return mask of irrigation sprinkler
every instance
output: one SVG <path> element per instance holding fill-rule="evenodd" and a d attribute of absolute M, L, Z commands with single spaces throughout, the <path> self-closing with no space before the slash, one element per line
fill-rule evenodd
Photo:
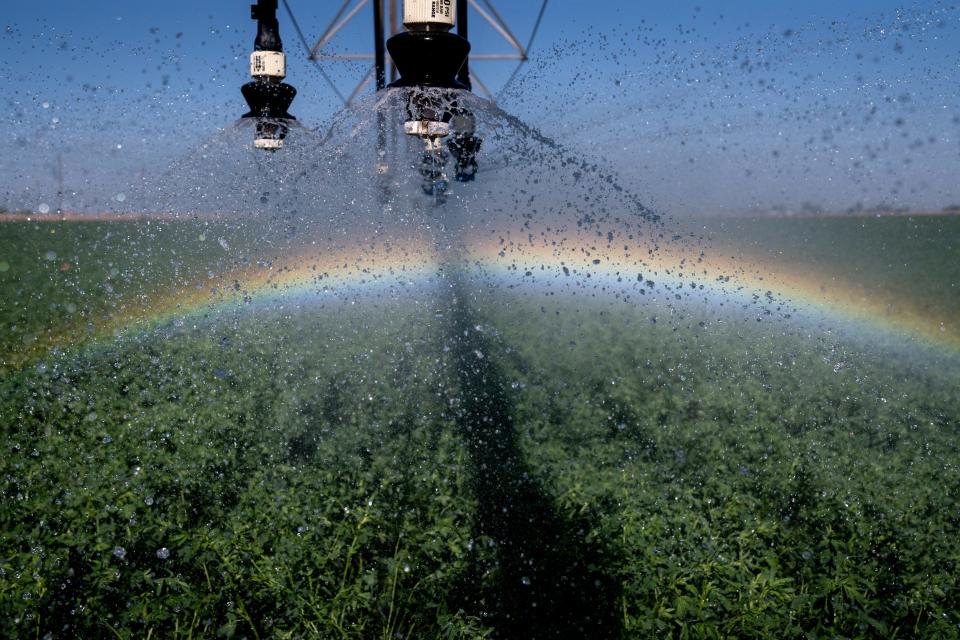
<path fill-rule="evenodd" d="M 251 6 L 251 18 L 257 21 L 258 28 L 253 51 L 250 57 L 250 73 L 253 80 L 241 86 L 241 91 L 250 109 L 242 118 L 256 118 L 255 148 L 270 151 L 281 149 L 289 128 L 289 122 L 296 119 L 287 112 L 296 94 L 295 88 L 283 82 L 285 75 L 285 55 L 282 48 L 277 17 L 278 0 L 259 0 Z"/>
<path fill-rule="evenodd" d="M 422 187 L 425 194 L 436 197 L 441 202 L 446 195 L 448 186 L 445 169 L 449 155 L 443 144 L 445 138 L 450 137 L 447 147 L 455 160 L 455 178 L 460 182 L 474 179 L 478 166 L 476 158 L 482 141 L 475 134 L 474 116 L 457 97 L 457 92 L 470 90 L 463 82 L 462 70 L 470 50 L 465 23 L 461 23 L 457 33 L 450 32 L 457 21 L 457 7 L 465 3 L 452 0 L 405 0 L 403 15 L 405 31 L 392 36 L 387 42 L 387 48 L 400 75 L 389 87 L 408 89 L 404 133 L 422 139 L 425 145 L 420 168 L 423 179 Z"/>

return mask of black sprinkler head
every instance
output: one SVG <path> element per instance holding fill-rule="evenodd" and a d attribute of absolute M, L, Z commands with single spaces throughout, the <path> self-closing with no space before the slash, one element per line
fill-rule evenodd
<path fill-rule="evenodd" d="M 411 30 L 394 35 L 387 42 L 387 48 L 401 77 L 389 87 L 408 89 L 404 133 L 422 139 L 426 146 L 421 156 L 420 170 L 423 192 L 441 205 L 449 193 L 449 184 L 444 170 L 451 152 L 455 156 L 456 180 L 463 182 L 473 180 L 477 170 L 477 156 L 481 142 L 473 133 L 473 116 L 461 102 L 461 91 L 469 91 L 469 87 L 459 81 L 458 75 L 465 64 L 471 47 L 468 41 L 460 35 L 449 32 L 455 21 L 455 13 L 450 1 L 436 2 L 410 0 L 404 7 L 404 26 Z M 454 137 L 444 148 L 443 139 L 452 133 Z M 457 123 L 468 125 L 460 130 Z"/>
<path fill-rule="evenodd" d="M 269 82 L 264 80 L 255 80 L 242 85 L 241 90 L 250 110 L 241 117 L 247 118 L 254 117 L 261 118 L 295 120 L 287 111 L 296 95 L 296 89 L 289 84 Z"/>
<path fill-rule="evenodd" d="M 270 150 L 280 149 L 289 129 L 289 122 L 296 118 L 289 114 L 288 110 L 296 94 L 295 88 L 285 83 L 274 83 L 263 80 L 256 80 L 242 85 L 241 91 L 250 108 L 243 118 L 257 118 L 255 145 L 259 148 Z"/>

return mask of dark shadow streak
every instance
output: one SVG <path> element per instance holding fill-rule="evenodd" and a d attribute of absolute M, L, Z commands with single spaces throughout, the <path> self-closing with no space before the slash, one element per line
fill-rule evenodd
<path fill-rule="evenodd" d="M 586 541 L 589 523 L 579 519 L 566 519 L 557 513 L 552 498 L 531 474 L 519 448 L 509 395 L 502 374 L 491 359 L 492 341 L 477 328 L 461 284 L 454 276 L 444 302 L 449 321 L 447 338 L 459 388 L 459 404 L 456 415 L 457 425 L 469 449 L 475 495 L 479 503 L 475 524 L 475 538 L 488 538 L 495 543 L 496 559 L 491 562 L 475 562 L 458 595 L 462 607 L 494 628 L 496 638 L 511 639 L 621 638 L 620 590 L 611 554 L 599 544 Z"/>

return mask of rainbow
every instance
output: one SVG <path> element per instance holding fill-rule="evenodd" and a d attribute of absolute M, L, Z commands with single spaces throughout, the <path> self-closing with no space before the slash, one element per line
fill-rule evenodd
<path fill-rule="evenodd" d="M 960 353 L 960 319 L 953 313 L 932 311 L 925 301 L 913 299 L 891 301 L 889 294 L 873 289 L 842 274 L 779 262 L 766 255 L 750 255 L 737 246 L 714 246 L 701 250 L 693 244 L 668 243 L 651 252 L 616 238 L 602 238 L 586 234 L 560 235 L 545 228 L 513 237 L 509 234 L 473 240 L 470 259 L 493 273 L 511 273 L 514 278 L 547 279 L 570 291 L 581 290 L 588 286 L 595 290 L 632 292 L 634 300 L 642 289 L 647 294 L 697 296 L 688 292 L 702 292 L 700 297 L 715 304 L 752 305 L 756 301 L 784 309 L 794 309 L 809 318 L 832 320 L 936 347 L 944 347 Z"/>
<path fill-rule="evenodd" d="M 388 240 L 362 239 L 320 249 L 314 245 L 292 254 L 280 256 L 265 255 L 249 260 L 245 266 L 196 281 L 188 281 L 127 300 L 95 317 L 52 327 L 33 343 L 18 351 L 0 356 L 0 365 L 21 366 L 54 351 L 62 351 L 74 346 L 91 345 L 148 333 L 156 328 L 235 314 L 248 309 L 293 307 L 335 300 L 351 292 L 367 293 L 389 289 L 400 290 L 422 282 L 436 271 L 436 263 L 432 249 L 422 236 L 393 236 Z"/>
<path fill-rule="evenodd" d="M 607 236 L 582 230 L 564 231 L 544 226 L 508 232 L 475 232 L 459 238 L 456 252 L 438 249 L 435 239 L 425 234 L 391 234 L 390 238 L 350 238 L 335 246 L 319 246 L 310 241 L 288 255 L 258 257 L 233 270 L 196 282 L 183 283 L 128 301 L 91 322 L 89 318 L 75 324 L 52 328 L 32 345 L 0 358 L 0 363 L 19 367 L 52 351 L 144 334 L 156 328 L 256 308 L 296 308 L 350 296 L 368 296 L 376 292 L 399 296 L 409 287 L 438 282 L 443 266 L 457 260 L 464 271 L 485 281 L 521 287 L 547 287 L 558 292 L 615 294 L 629 303 L 640 304 L 652 299 L 693 300 L 731 307 L 756 305 L 795 309 L 807 316 L 845 322 L 894 337 L 960 353 L 960 325 L 957 318 L 930 312 L 920 301 L 906 300 L 894 305 L 864 285 L 829 272 L 795 271 L 766 257 L 743 255 L 741 248 L 717 247 L 702 251 L 695 245 L 672 241 L 655 246 L 654 240 L 634 237 L 625 231 Z"/>

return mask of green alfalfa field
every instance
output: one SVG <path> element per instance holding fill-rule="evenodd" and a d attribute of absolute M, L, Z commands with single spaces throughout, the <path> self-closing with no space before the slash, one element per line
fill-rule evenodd
<path fill-rule="evenodd" d="M 96 327 L 166 280 L 202 278 L 212 265 L 209 238 L 244 247 L 244 234 L 194 223 L 5 223 L 0 230 L 0 343 L 4 356 L 0 394 L 3 497 L 0 507 L 0 634 L 5 637 L 524 638 L 869 638 L 958 637 L 960 383 L 956 355 L 934 345 L 887 342 L 782 321 L 756 322 L 692 307 L 679 316 L 609 300 L 541 295 L 529 290 L 461 285 L 456 298 L 440 290 L 411 300 L 386 296 L 166 323 L 112 338 Z M 738 222 L 735 230 L 714 229 L 777 251 L 797 250 L 800 231 L 848 249 L 798 256 L 904 294 L 926 299 L 939 312 L 957 305 L 956 218 L 838 219 Z"/>

